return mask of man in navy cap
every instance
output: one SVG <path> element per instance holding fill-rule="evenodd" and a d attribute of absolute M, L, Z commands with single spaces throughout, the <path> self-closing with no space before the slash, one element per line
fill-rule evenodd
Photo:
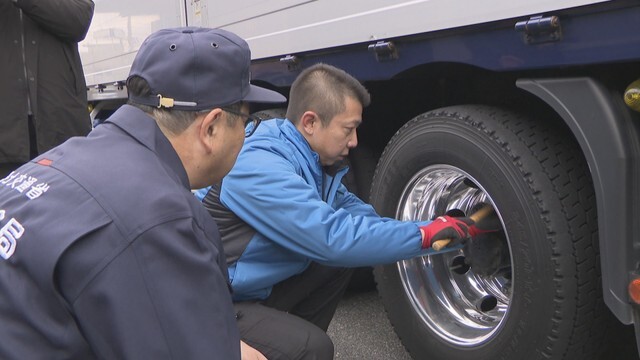
<path fill-rule="evenodd" d="M 22 166 L 0 181 L 0 358 L 5 359 L 204 359 L 240 359 L 240 341 L 229 289 L 225 259 L 215 223 L 189 190 L 218 182 L 232 167 L 245 138 L 258 126 L 259 121 L 247 115 L 249 102 L 282 102 L 286 99 L 279 93 L 249 85 L 250 52 L 246 41 L 227 31 L 201 28 L 180 28 L 157 31 L 143 43 L 132 65 L 128 80 L 129 102 L 85 138 L 74 138 Z"/>

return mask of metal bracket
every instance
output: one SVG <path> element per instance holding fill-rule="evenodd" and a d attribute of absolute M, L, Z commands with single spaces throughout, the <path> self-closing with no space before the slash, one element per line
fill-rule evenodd
<path fill-rule="evenodd" d="M 294 71 L 299 69 L 301 64 L 301 60 L 298 56 L 294 55 L 287 55 L 284 57 L 279 59 L 280 62 L 286 64 L 289 71 Z"/>
<path fill-rule="evenodd" d="M 534 44 L 558 41 L 562 38 L 562 34 L 559 17 L 555 16 L 543 17 L 541 14 L 530 18 L 529 20 L 517 22 L 515 26 L 515 30 L 523 33 L 523 39 L 526 44 Z"/>
<path fill-rule="evenodd" d="M 389 41 L 380 41 L 376 43 L 369 45 L 368 48 L 369 51 L 374 53 L 377 61 L 380 62 L 395 60 L 399 58 L 397 50 L 393 42 Z"/>

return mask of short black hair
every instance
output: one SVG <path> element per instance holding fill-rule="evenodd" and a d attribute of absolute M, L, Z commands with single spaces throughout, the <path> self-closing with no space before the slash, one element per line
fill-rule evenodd
<path fill-rule="evenodd" d="M 302 71 L 293 83 L 291 87 L 286 117 L 295 125 L 306 111 L 312 111 L 316 112 L 325 126 L 337 115 L 346 109 L 345 98 L 350 97 L 358 101 L 364 108 L 370 104 L 370 95 L 366 88 L 356 79 L 343 70 L 324 63 L 318 63 Z"/>

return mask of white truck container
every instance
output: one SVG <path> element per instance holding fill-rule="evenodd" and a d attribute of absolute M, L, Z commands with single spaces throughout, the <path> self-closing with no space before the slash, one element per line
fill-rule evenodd
<path fill-rule="evenodd" d="M 245 38 L 252 48 L 252 82 L 286 94 L 299 71 L 320 61 L 338 66 L 362 81 L 372 94 L 372 105 L 365 109 L 364 120 L 358 132 L 360 146 L 349 155 L 352 170 L 348 185 L 354 193 L 371 202 L 382 215 L 404 219 L 429 219 L 453 207 L 468 212 L 479 202 L 492 203 L 502 222 L 501 234 L 462 250 L 375 267 L 377 286 L 394 329 L 414 359 L 559 359 L 638 358 L 636 347 L 640 326 L 640 116 L 640 86 L 631 84 L 640 78 L 640 0 L 541 0 L 520 1 L 494 0 L 250 0 L 240 1 L 186 0 L 96 0 L 96 13 L 89 33 L 80 46 L 94 120 L 100 122 L 127 99 L 124 82 L 139 45 L 151 32 L 163 28 L 187 25 L 225 28 Z M 254 109 L 261 114 L 282 115 L 282 109 Z M 485 261 L 482 273 L 478 262 Z"/>

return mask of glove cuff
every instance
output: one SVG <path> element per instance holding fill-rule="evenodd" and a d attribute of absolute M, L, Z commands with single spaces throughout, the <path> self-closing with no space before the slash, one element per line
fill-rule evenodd
<path fill-rule="evenodd" d="M 419 229 L 421 237 L 421 247 L 422 249 L 426 249 L 430 247 L 431 246 L 431 242 L 427 235 L 426 231 L 424 230 L 422 226 L 420 226 Z"/>

